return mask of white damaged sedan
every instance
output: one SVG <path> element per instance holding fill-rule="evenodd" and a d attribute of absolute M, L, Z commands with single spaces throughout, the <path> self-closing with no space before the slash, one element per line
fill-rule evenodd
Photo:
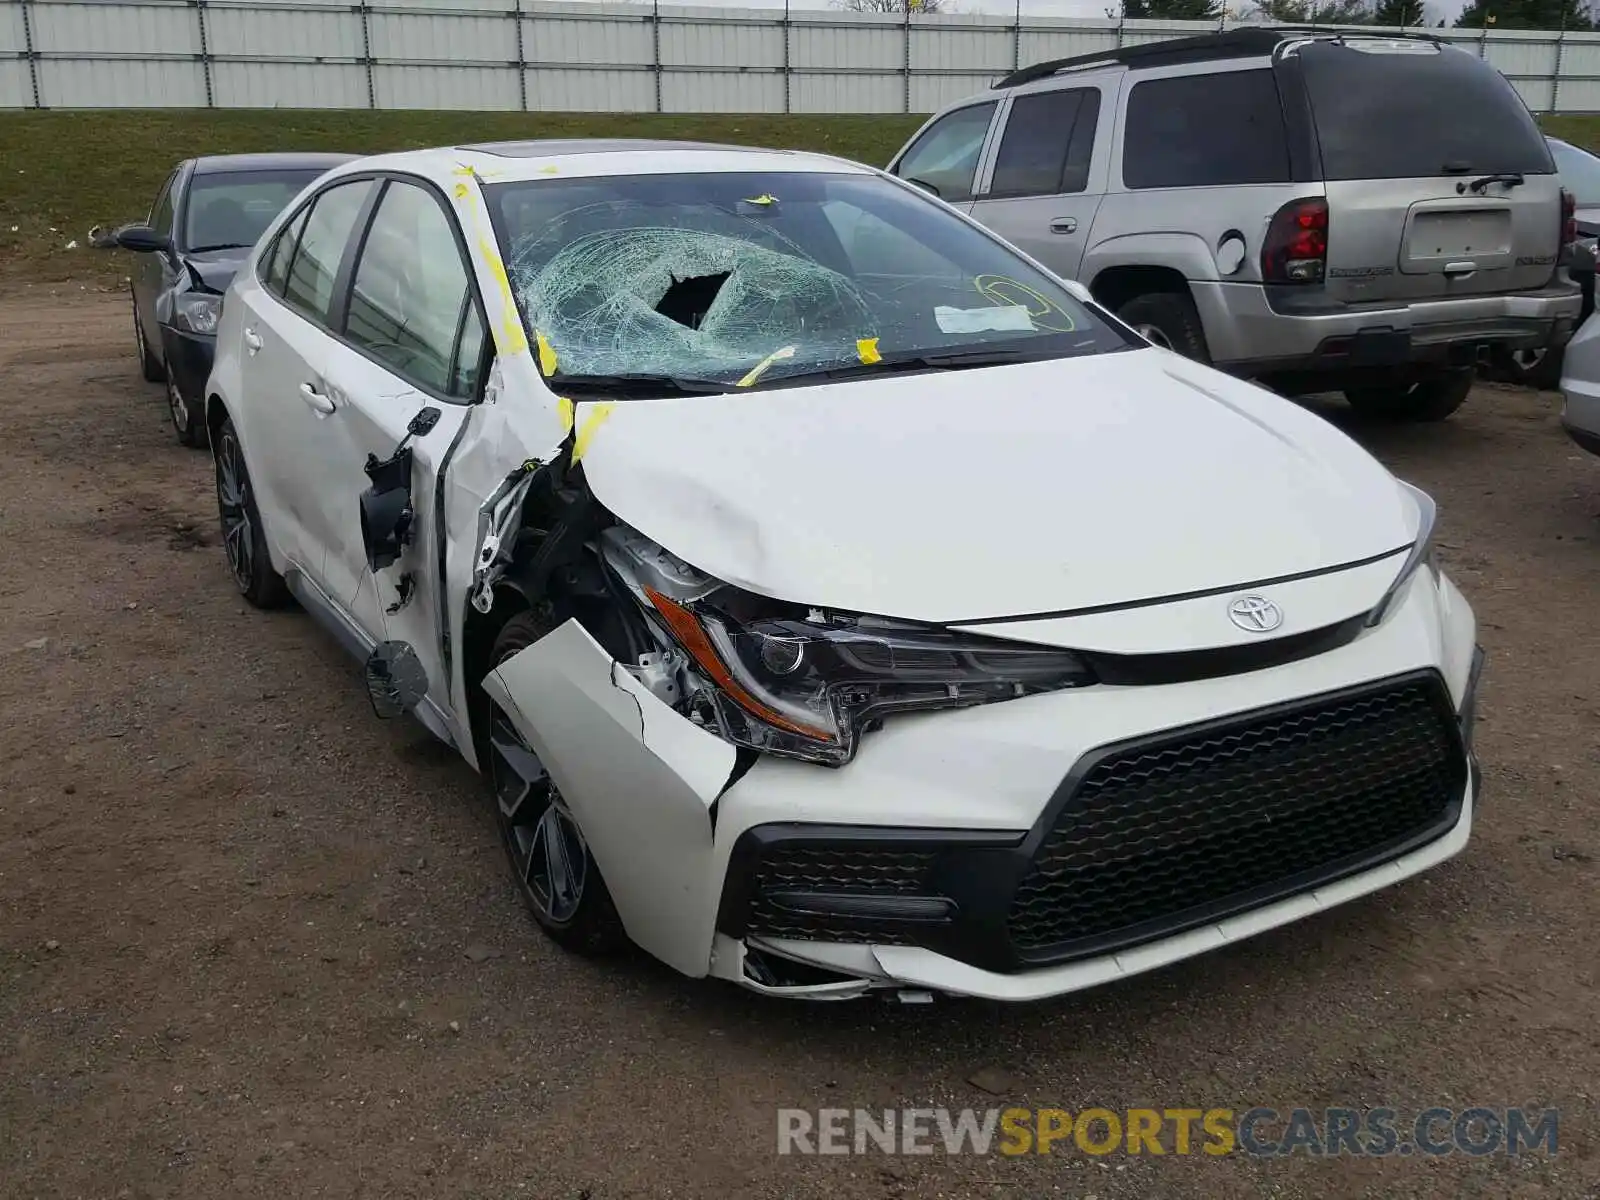
<path fill-rule="evenodd" d="M 379 714 L 412 713 L 486 777 L 519 894 L 550 937 L 585 952 L 632 942 L 688 976 L 716 976 L 765 993 L 835 999 L 883 989 L 913 1000 L 939 993 L 1021 1000 L 1058 995 L 1176 961 L 1314 913 L 1426 870 L 1465 846 L 1477 790 L 1471 719 L 1480 660 L 1471 610 L 1431 557 L 1434 505 L 1317 415 L 1153 345 L 954 209 L 873 169 L 825 157 L 680 143 L 551 141 L 435 149 L 354 161 L 318 179 L 267 231 L 224 299 L 207 408 L 227 562 L 243 595 L 264 608 L 295 598 L 362 659 Z"/>

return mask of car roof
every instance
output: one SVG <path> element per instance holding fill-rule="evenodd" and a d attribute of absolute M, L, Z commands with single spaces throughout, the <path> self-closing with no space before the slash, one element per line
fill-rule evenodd
<path fill-rule="evenodd" d="M 1222 32 L 1134 44 L 1035 64 L 1015 71 L 998 80 L 991 90 L 1010 89 L 1045 79 L 1063 71 L 1095 65 L 1121 65 L 1129 69 L 1269 56 L 1285 41 L 1312 38 L 1335 41 L 1350 35 L 1364 40 L 1379 39 L 1421 41 L 1444 44 L 1439 37 L 1421 33 L 1399 33 L 1384 29 L 1337 31 L 1299 27 L 1244 26 Z"/>
<path fill-rule="evenodd" d="M 329 169 L 354 160 L 358 156 L 345 153 L 315 152 L 263 152 L 201 156 L 194 159 L 194 173 L 206 174 L 279 169 Z"/>
<path fill-rule="evenodd" d="M 787 172 L 873 174 L 876 168 L 823 154 L 698 142 L 616 138 L 612 139 L 546 139 L 468 144 L 398 152 L 360 159 L 346 165 L 345 173 L 369 170 L 390 170 L 418 174 L 447 188 L 464 171 L 489 184 L 549 178 L 627 176 L 676 173 Z"/>

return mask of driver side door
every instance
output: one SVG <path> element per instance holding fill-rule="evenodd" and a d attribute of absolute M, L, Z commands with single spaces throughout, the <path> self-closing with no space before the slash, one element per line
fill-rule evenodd
<path fill-rule="evenodd" d="M 986 101 L 956 109 L 939 118 L 921 132 L 890 167 L 891 174 L 922 187 L 943 200 L 969 212 L 980 167 L 998 102 Z"/>
<path fill-rule="evenodd" d="M 342 327 L 328 349 L 321 376 L 332 408 L 322 426 L 330 475 L 320 488 L 325 503 L 317 528 L 325 548 L 323 575 L 331 598 L 345 609 L 368 641 L 404 640 L 416 651 L 429 680 L 428 696 L 439 713 L 450 713 L 449 676 L 443 658 L 443 531 L 438 526 L 440 476 L 481 389 L 486 365 L 487 328 L 460 232 L 442 197 L 420 179 L 387 177 L 351 264 Z M 372 483 L 365 468 L 370 459 L 392 459 L 403 441 L 410 454 L 410 533 L 394 561 L 372 565 L 363 528 L 360 498 Z M 412 435 L 407 429 L 421 413 L 427 427 Z"/>

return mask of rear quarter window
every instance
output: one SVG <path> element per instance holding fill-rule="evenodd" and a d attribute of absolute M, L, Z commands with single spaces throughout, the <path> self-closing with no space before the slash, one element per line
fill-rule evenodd
<path fill-rule="evenodd" d="M 1242 185 L 1285 182 L 1291 179 L 1288 141 L 1279 94 L 1271 68 L 1143 80 L 1134 84 L 1127 103 L 1122 165 L 1123 185 L 1129 189 Z"/>
<path fill-rule="evenodd" d="M 1525 103 L 1508 80 L 1488 64 L 1461 50 L 1424 43 L 1371 43 L 1363 50 L 1359 42 L 1341 45 L 1322 41 L 1302 47 L 1298 53 L 1321 153 L 1324 177 L 1329 180 L 1417 178 L 1472 173 L 1549 174 L 1554 170 L 1548 147 Z"/>

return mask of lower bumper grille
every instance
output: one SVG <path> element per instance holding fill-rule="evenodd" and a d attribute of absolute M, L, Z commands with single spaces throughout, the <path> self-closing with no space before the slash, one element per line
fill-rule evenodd
<path fill-rule="evenodd" d="M 1028 835 L 794 824 L 757 826 L 742 833 L 730 859 L 718 927 L 729 936 L 921 946 L 985 969 L 1005 973 L 1100 954 L 1160 938 L 1354 874 L 1438 838 L 1457 823 L 1468 780 L 1468 755 L 1457 715 L 1441 676 L 1427 671 L 1103 748 L 1080 761 Z"/>
<path fill-rule="evenodd" d="M 1076 784 L 1054 817 L 1010 906 L 1007 924 L 1013 946 L 1027 959 L 1073 957 L 1196 924 L 1350 873 L 1430 838 L 1455 821 L 1466 778 L 1467 760 L 1447 694 L 1435 676 L 1353 693 L 1104 752 L 1080 767 Z"/>

